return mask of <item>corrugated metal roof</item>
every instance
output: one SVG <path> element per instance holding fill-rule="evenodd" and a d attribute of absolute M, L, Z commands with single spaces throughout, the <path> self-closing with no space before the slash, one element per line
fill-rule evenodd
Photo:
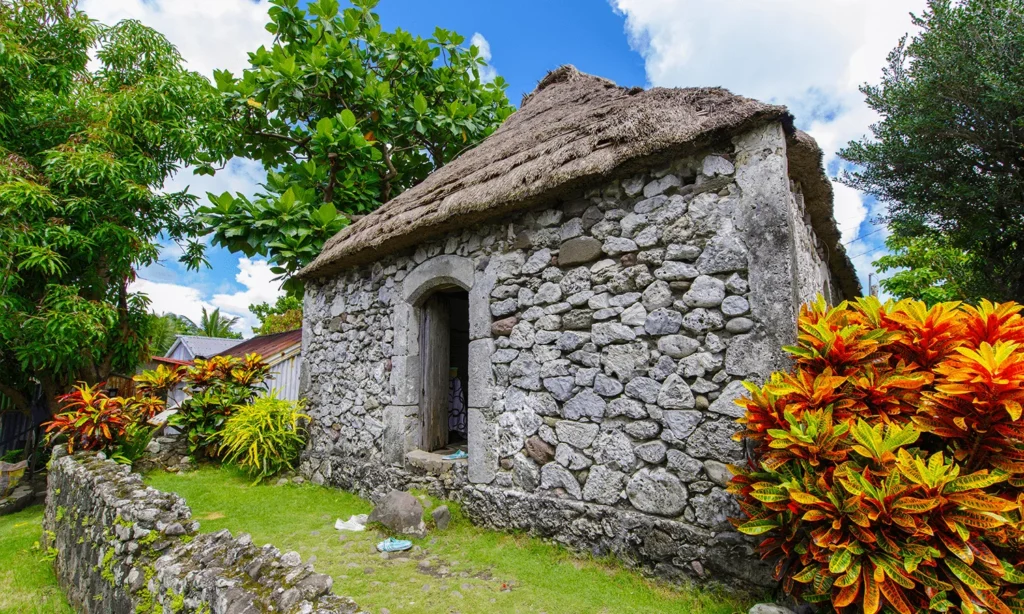
<path fill-rule="evenodd" d="M 170 356 L 179 343 L 186 348 L 193 358 L 199 357 L 204 358 L 208 358 L 222 353 L 239 344 L 243 343 L 243 339 L 213 338 L 215 337 L 183 335 L 179 335 L 176 342 L 170 349 L 166 355 Z"/>
<path fill-rule="evenodd" d="M 282 333 L 254 337 L 218 354 L 220 355 L 242 357 L 251 353 L 257 353 L 267 362 L 273 364 L 278 360 L 301 345 L 301 337 L 302 333 L 301 328 L 295 330 Z"/>

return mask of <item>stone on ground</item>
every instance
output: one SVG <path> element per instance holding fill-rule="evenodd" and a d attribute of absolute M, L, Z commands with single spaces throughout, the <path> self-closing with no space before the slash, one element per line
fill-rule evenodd
<path fill-rule="evenodd" d="M 434 509 L 431 513 L 438 530 L 446 530 L 450 523 L 451 519 L 451 514 L 449 508 L 445 505 L 441 505 Z"/>
<path fill-rule="evenodd" d="M 427 529 L 422 517 L 423 513 L 423 508 L 419 501 L 412 495 L 404 491 L 393 490 L 375 507 L 368 517 L 368 522 L 378 522 L 397 533 L 421 538 L 426 535 Z"/>
<path fill-rule="evenodd" d="M 750 609 L 748 614 L 794 614 L 792 610 L 775 604 L 769 604 L 764 603 L 760 604 L 756 604 Z"/>

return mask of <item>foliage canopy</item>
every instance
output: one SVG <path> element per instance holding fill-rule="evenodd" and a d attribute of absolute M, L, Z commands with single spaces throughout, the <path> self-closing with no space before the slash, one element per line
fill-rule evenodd
<path fill-rule="evenodd" d="M 890 252 L 877 260 L 874 264 L 881 273 L 892 271 L 891 275 L 880 282 L 887 293 L 898 299 L 910 298 L 922 300 L 928 305 L 957 300 L 971 295 L 975 286 L 972 280 L 976 265 L 972 260 L 972 255 L 960 249 L 950 246 L 944 236 L 925 232 L 912 236 L 893 234 L 886 239 L 886 246 Z"/>
<path fill-rule="evenodd" d="M 148 336 L 149 352 L 154 355 L 164 355 L 172 346 L 178 335 L 198 335 L 198 327 L 189 319 L 173 313 L 158 315 L 152 312 L 149 316 Z"/>
<path fill-rule="evenodd" d="M 850 143 L 840 154 L 860 169 L 843 175 L 844 182 L 879 198 L 889 206 L 885 217 L 894 235 L 905 241 L 924 235 L 932 242 L 967 255 L 958 265 L 969 273 L 945 289 L 960 299 L 1024 300 L 1024 112 L 1024 0 L 929 0 L 927 11 L 913 19 L 920 32 L 911 38 L 904 37 L 891 55 L 880 84 L 862 87 L 868 105 L 883 118 L 872 127 L 873 137 Z M 927 262 L 914 257 L 911 243 L 897 242 L 894 246 L 903 266 L 927 266 Z"/>
<path fill-rule="evenodd" d="M 113 372 L 130 372 L 146 353 L 148 298 L 128 291 L 137 269 L 157 261 L 160 234 L 183 245 L 183 260 L 193 267 L 202 263 L 201 226 L 187 212 L 194 208 L 196 199 L 183 192 L 160 192 L 165 180 L 183 164 L 189 164 L 218 138 L 206 123 L 223 111 L 216 91 L 203 76 L 184 70 L 181 57 L 167 39 L 136 21 L 124 21 L 108 27 L 88 19 L 71 0 L 0 0 L 0 390 L 23 409 L 28 406 L 35 380 L 51 404 L 76 381 L 99 382 Z M 95 52 L 96 69 L 87 68 L 90 52 Z"/>
<path fill-rule="evenodd" d="M 259 335 L 266 335 L 291 331 L 302 327 L 303 309 L 302 301 L 294 296 L 288 294 L 280 296 L 272 307 L 266 302 L 249 306 L 249 311 L 255 315 L 260 321 L 260 326 L 253 328 L 253 332 Z"/>
<path fill-rule="evenodd" d="M 353 0 L 352 7 L 340 11 L 337 0 L 317 0 L 300 9 L 297 0 L 271 0 L 269 31 L 276 35 L 273 45 L 250 53 L 250 66 L 239 78 L 220 70 L 214 76 L 232 116 L 236 136 L 225 155 L 260 160 L 269 173 L 263 191 L 251 200 L 240 194 L 210 195 L 210 204 L 201 209 L 201 220 L 215 229 L 213 243 L 250 256 L 265 255 L 278 275 L 289 276 L 316 257 L 326 240 L 348 223 L 352 216 L 368 212 L 413 185 L 491 133 L 513 110 L 504 92 L 506 85 L 500 77 L 486 83 L 479 78 L 483 61 L 476 46 L 464 47 L 464 37 L 438 27 L 428 40 L 402 30 L 384 31 L 373 9 L 377 0 Z M 199 172 L 214 172 L 213 158 Z M 295 291 L 300 286 L 292 281 L 285 288 Z"/>
<path fill-rule="evenodd" d="M 209 337 L 239 339 L 242 335 L 232 330 L 232 327 L 238 322 L 240 318 L 236 316 L 232 316 L 222 315 L 218 307 L 209 313 L 205 307 L 202 310 L 201 320 L 197 327 L 199 334 Z"/>

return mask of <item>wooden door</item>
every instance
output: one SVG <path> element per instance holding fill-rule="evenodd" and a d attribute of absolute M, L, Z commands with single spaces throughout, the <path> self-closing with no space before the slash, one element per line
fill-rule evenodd
<path fill-rule="evenodd" d="M 438 294 L 429 298 L 424 305 L 422 325 L 420 337 L 420 353 L 422 364 L 422 386 L 420 407 L 424 450 L 431 451 L 445 447 L 448 442 L 448 422 L 450 318 L 448 303 L 442 295 Z"/>

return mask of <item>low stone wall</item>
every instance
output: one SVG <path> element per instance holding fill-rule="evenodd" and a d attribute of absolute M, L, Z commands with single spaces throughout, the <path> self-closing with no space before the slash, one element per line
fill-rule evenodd
<path fill-rule="evenodd" d="M 171 435 L 165 434 L 153 439 L 146 448 L 146 453 L 135 464 L 136 469 L 143 472 L 153 469 L 160 469 L 171 472 L 187 471 L 195 468 L 195 464 L 189 454 L 187 438 L 177 434 Z"/>
<path fill-rule="evenodd" d="M 145 486 L 140 476 L 98 454 L 81 453 L 71 457 L 56 451 L 49 473 L 45 515 L 46 545 L 54 553 L 57 577 L 72 606 L 80 613 L 128 614 L 167 613 L 237 614 L 254 612 L 357 613 L 356 604 L 331 592 L 332 578 L 314 572 L 311 564 L 303 565 L 298 552 L 281 553 L 271 545 L 256 547 L 246 533 L 234 538 L 228 530 L 200 535 L 198 522 L 191 520 L 191 510 L 181 497 Z"/>

